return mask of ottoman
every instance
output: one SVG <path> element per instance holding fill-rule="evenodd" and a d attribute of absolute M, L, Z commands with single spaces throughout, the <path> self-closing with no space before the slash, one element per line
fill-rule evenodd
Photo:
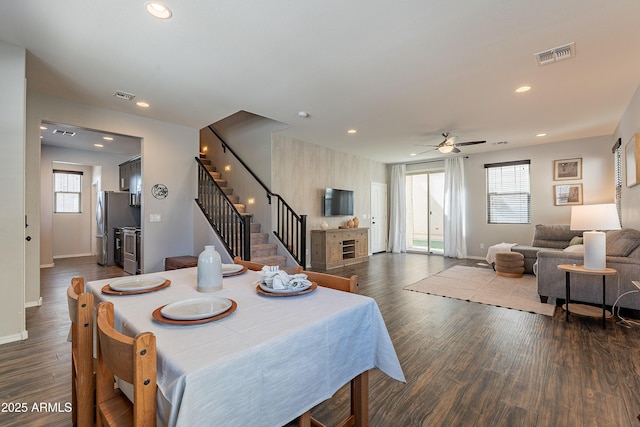
<path fill-rule="evenodd" d="M 524 257 L 521 253 L 515 252 L 496 253 L 495 266 L 496 274 L 500 276 L 516 278 L 522 277 L 524 272 Z"/>
<path fill-rule="evenodd" d="M 165 258 L 165 271 L 185 268 L 196 267 L 197 265 L 198 257 L 192 256 L 179 256 L 177 257 L 169 257 Z"/>

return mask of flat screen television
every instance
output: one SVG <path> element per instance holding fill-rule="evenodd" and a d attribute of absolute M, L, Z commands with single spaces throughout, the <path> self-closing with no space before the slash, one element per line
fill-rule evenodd
<path fill-rule="evenodd" d="M 342 216 L 353 215 L 354 211 L 354 192 L 350 190 L 344 190 L 332 188 L 326 188 L 324 198 L 324 216 Z"/>

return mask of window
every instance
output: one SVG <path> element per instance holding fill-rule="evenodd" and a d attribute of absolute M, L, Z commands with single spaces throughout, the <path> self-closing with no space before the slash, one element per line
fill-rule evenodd
<path fill-rule="evenodd" d="M 54 213 L 81 213 L 82 172 L 71 171 L 53 170 L 54 180 Z"/>
<path fill-rule="evenodd" d="M 530 205 L 530 174 L 529 170 L 530 160 L 517 161 L 501 163 L 485 164 L 487 188 L 487 216 L 489 224 L 531 224 Z"/>

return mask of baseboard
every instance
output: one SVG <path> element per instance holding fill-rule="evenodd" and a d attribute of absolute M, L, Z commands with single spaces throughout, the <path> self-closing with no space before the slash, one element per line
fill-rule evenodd
<path fill-rule="evenodd" d="M 0 337 L 0 345 L 12 342 L 20 341 L 25 340 L 28 338 L 28 331 L 25 330 L 17 334 L 10 335 L 2 337 Z"/>
<path fill-rule="evenodd" d="M 25 308 L 35 307 L 40 306 L 42 306 L 42 303 L 43 301 L 41 296 L 37 301 L 26 302 L 25 304 Z"/>
<path fill-rule="evenodd" d="M 55 266 L 55 263 L 51 263 L 49 264 L 42 264 L 41 263 L 40 268 L 51 268 Z"/>
<path fill-rule="evenodd" d="M 94 254 L 88 253 L 84 253 L 82 254 L 74 254 L 64 255 L 54 256 L 53 259 L 69 258 L 78 257 L 84 257 L 91 256 Z"/>

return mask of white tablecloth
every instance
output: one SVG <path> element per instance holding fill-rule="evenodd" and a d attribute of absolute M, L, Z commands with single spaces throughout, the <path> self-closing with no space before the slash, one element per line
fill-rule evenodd
<path fill-rule="evenodd" d="M 253 271 L 224 279 L 223 290 L 209 294 L 196 292 L 197 268 L 154 273 L 172 281 L 171 285 L 163 290 L 139 295 L 112 296 L 99 292 L 110 280 L 89 282 L 86 287 L 97 296 L 97 302 L 113 301 L 115 309 L 116 329 L 132 336 L 145 330 L 156 334 L 158 359 L 158 386 L 159 418 L 163 425 L 175 426 L 218 425 L 231 426 L 276 426 L 283 425 L 331 396 L 343 385 L 362 372 L 377 367 L 396 380 L 405 381 L 401 367 L 376 302 L 371 298 L 320 287 L 310 294 L 291 297 L 270 297 L 257 294 L 254 282 L 260 277 Z M 238 305 L 236 312 L 223 319 L 202 325 L 178 326 L 163 324 L 152 320 L 151 313 L 158 307 L 178 300 L 213 295 L 233 299 Z"/>

